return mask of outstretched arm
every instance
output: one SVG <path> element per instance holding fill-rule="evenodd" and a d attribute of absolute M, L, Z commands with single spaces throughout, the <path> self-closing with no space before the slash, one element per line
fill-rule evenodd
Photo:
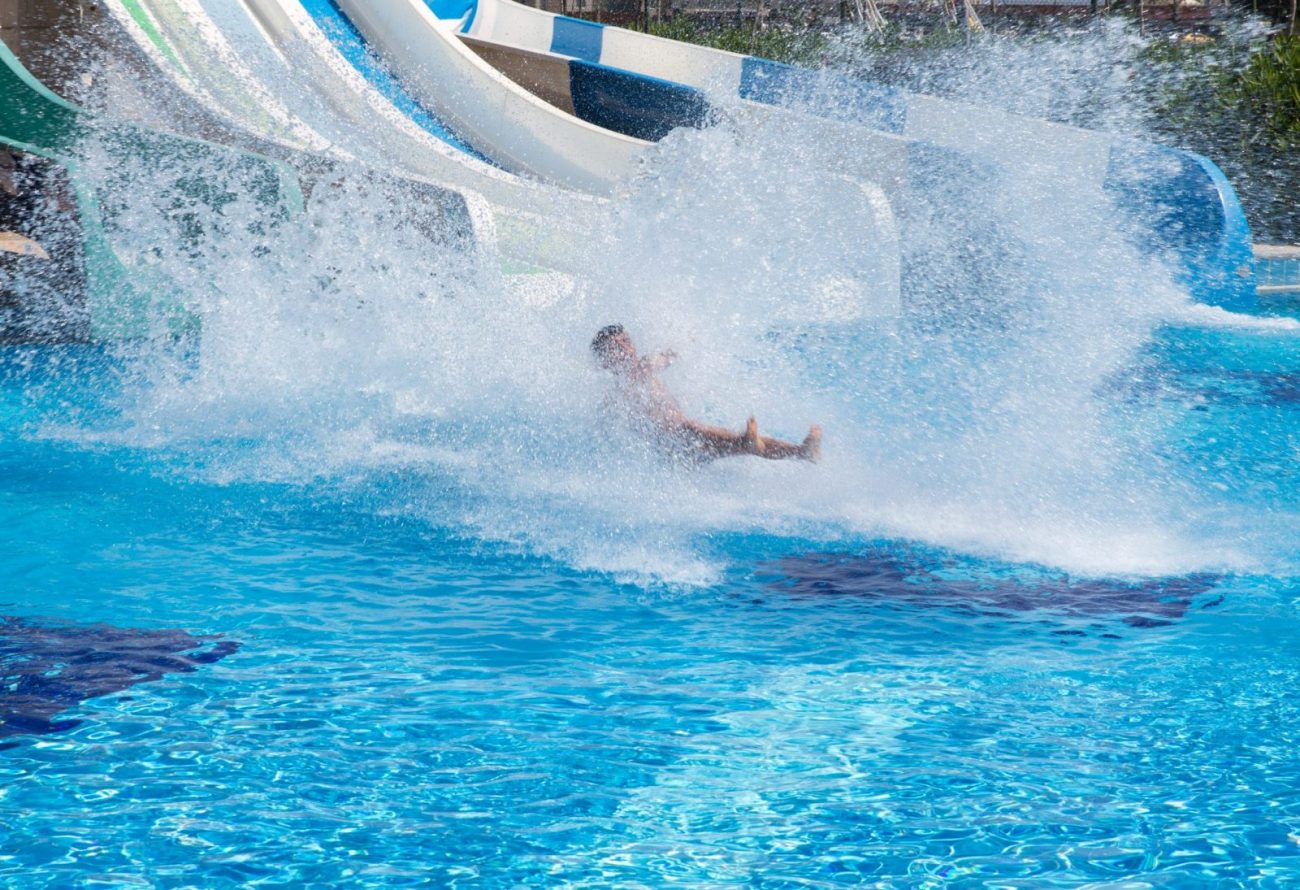
<path fill-rule="evenodd" d="M 642 365 L 645 370 L 656 372 L 661 371 L 669 367 L 677 357 L 675 351 L 669 350 L 659 353 L 652 357 L 648 357 L 642 360 Z"/>

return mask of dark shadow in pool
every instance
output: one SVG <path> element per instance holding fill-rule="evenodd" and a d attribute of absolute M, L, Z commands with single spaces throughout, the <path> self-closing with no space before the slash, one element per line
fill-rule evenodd
<path fill-rule="evenodd" d="M 1134 400 L 1148 400 L 1154 397 L 1189 402 L 1192 411 L 1207 411 L 1217 404 L 1236 408 L 1245 405 L 1261 405 L 1283 407 L 1295 407 L 1300 404 L 1300 372 L 1239 369 L 1212 369 L 1171 373 L 1142 369 L 1127 377 L 1121 377 L 1111 382 L 1112 393 Z"/>
<path fill-rule="evenodd" d="M 775 573 L 771 587 L 801 595 L 846 595 L 911 606 L 940 607 L 988 617 L 1007 617 L 1030 612 L 1046 612 L 1062 617 L 1121 621 L 1125 625 L 1142 628 L 1166 626 L 1184 616 L 1200 596 L 1214 589 L 1219 577 L 1205 574 L 1177 578 L 1136 581 L 1073 579 L 1066 575 L 1043 572 L 986 577 L 959 566 L 928 567 L 893 554 L 856 555 L 825 553 L 783 558 L 763 566 L 763 571 Z M 1218 604 L 1223 598 L 1212 596 L 1198 604 L 1203 609 Z M 1065 628 L 1058 633 L 1075 633 Z"/>
<path fill-rule="evenodd" d="M 125 690 L 135 684 L 157 680 L 167 673 L 193 672 L 199 665 L 213 663 L 239 649 L 238 642 L 195 636 L 180 630 L 123 629 L 105 624 L 79 624 L 0 616 L 0 739 L 17 735 L 54 733 L 74 728 L 82 722 L 76 719 L 56 719 L 58 715 L 85 700 Z"/>

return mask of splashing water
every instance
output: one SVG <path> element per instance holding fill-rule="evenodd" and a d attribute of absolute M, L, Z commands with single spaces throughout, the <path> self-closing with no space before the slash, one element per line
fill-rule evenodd
<path fill-rule="evenodd" d="M 1106 17 L 1077 28 L 1065 24 L 1037 34 L 1004 36 L 995 33 L 965 46 L 901 48 L 892 52 L 875 52 L 853 30 L 836 36 L 831 50 L 834 66 L 856 76 L 891 83 L 912 91 L 1084 127 L 1142 137 L 1150 134 L 1150 115 L 1135 87 L 1135 79 L 1143 63 L 1142 52 L 1152 43 L 1127 20 Z"/>
<path fill-rule="evenodd" d="M 405 222 L 407 207 L 347 174 L 312 192 L 307 226 L 282 226 L 250 244 L 246 226 L 225 225 L 198 252 L 157 243 L 158 196 L 130 188 L 119 239 L 146 250 L 180 287 L 201 328 L 192 349 L 178 349 L 162 336 L 125 348 L 133 374 L 110 420 L 57 434 L 159 450 L 163 466 L 220 482 L 254 480 L 287 483 L 388 514 L 640 581 L 708 582 L 737 557 L 726 540 L 771 536 L 838 546 L 882 538 L 909 538 L 972 552 L 1097 574 L 1164 573 L 1253 565 L 1280 555 L 1246 552 L 1191 520 L 1202 497 L 1161 443 L 1180 420 L 1167 407 L 1129 398 L 1114 382 L 1137 364 L 1163 324 L 1189 318 L 1190 305 L 1164 268 L 1125 242 L 1108 201 L 1050 153 L 1020 171 L 993 171 L 971 191 L 934 186 L 944 215 L 909 223 L 901 312 L 894 312 L 881 193 L 827 172 L 824 134 L 809 120 L 776 125 L 726 113 L 717 127 L 675 133 L 649 153 L 641 174 L 606 216 L 551 221 L 587 249 L 591 264 L 570 294 L 557 299 L 545 276 L 504 275 L 497 260 L 436 242 Z M 590 334 L 610 321 L 622 321 L 644 350 L 674 348 L 681 357 L 665 379 L 691 414 L 737 428 L 753 412 L 765 433 L 800 439 L 811 422 L 826 427 L 825 461 L 818 467 L 731 459 L 690 471 L 662 462 L 602 419 L 605 381 L 587 358 Z M 966 233 L 956 260 L 939 237 L 952 220 L 979 217 L 994 225 Z"/>
<path fill-rule="evenodd" d="M 98 171 L 113 211 L 107 237 L 153 282 L 149 336 L 112 347 L 10 347 L 0 357 L 0 506 L 6 519 L 7 621 L 17 672 L 50 693 L 14 709 L 46 736 L 5 739 L 12 824 L 0 872 L 27 883 L 130 882 L 201 873 L 210 886 L 475 882 L 475 886 L 659 886 L 667 883 L 1032 884 L 1251 881 L 1295 872 L 1296 800 L 1295 528 L 1300 517 L 1298 323 L 1191 304 L 1161 265 L 1122 238 L 1110 207 L 1055 154 L 1011 171 L 954 166 L 959 178 L 921 177 L 911 192 L 871 191 L 827 173 L 827 157 L 862 150 L 796 122 L 763 124 L 730 107 L 715 129 L 673 134 L 606 213 L 548 221 L 590 256 L 584 275 L 515 274 L 491 244 L 432 226 L 425 199 L 348 166 L 311 179 L 304 220 L 283 220 L 248 201 L 190 213 L 178 239 L 175 201 L 226 172 L 203 164 Z M 681 356 L 664 378 L 691 413 L 737 427 L 752 410 L 767 433 L 796 438 L 814 421 L 827 427 L 820 466 L 735 459 L 684 470 L 603 421 L 608 382 L 588 359 L 593 330 L 618 319 L 647 351 L 674 347 Z"/>

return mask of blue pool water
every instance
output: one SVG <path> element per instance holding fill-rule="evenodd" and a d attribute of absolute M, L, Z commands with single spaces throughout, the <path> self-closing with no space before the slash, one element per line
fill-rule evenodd
<path fill-rule="evenodd" d="M 137 378 L 132 359 L 93 348 L 6 348 L 0 355 L 0 615 L 0 711 L 48 710 L 48 702 L 18 699 L 13 678 L 39 654 L 42 675 L 65 676 L 56 731 L 13 734 L 0 754 L 0 877 L 7 886 L 812 886 L 1293 886 L 1300 881 L 1300 654 L 1295 542 L 1300 403 L 1293 329 L 1163 328 L 1104 390 L 1111 409 L 1159 427 L 1147 444 L 1189 494 L 1181 508 L 1206 557 L 1174 572 L 1078 574 L 996 555 L 997 546 L 955 547 L 788 521 L 628 528 L 652 565 L 660 534 L 713 568 L 704 578 L 594 566 L 573 547 L 499 533 L 477 513 L 509 513 L 511 503 L 452 479 L 431 479 L 419 461 L 345 463 L 322 455 L 303 472 L 264 452 L 269 428 L 226 437 L 150 439 L 164 377 Z M 723 477 L 753 493 L 812 477 Z M 103 696 L 87 663 L 134 679 Z M 557 494 L 554 514 L 532 513 L 538 527 L 574 522 Z M 178 653 L 225 643 L 220 657 L 177 662 Z M 138 630 L 134 663 L 121 653 Z M 674 483 L 706 487 L 708 475 Z"/>
<path fill-rule="evenodd" d="M 1060 169 L 981 173 L 975 191 L 936 181 L 930 217 L 912 215 L 898 273 L 877 200 L 826 170 L 817 133 L 746 130 L 742 120 L 667 138 L 607 215 L 553 221 L 585 251 L 589 267 L 555 295 L 544 276 L 510 278 L 488 248 L 479 263 L 405 225 L 403 209 L 355 184 L 315 190 L 307 220 L 245 238 L 230 206 L 203 243 L 169 244 L 175 206 L 152 170 L 122 194 L 113 248 L 177 283 L 157 307 L 166 320 L 179 299 L 192 322 L 117 346 L 0 348 L 0 883 L 8 886 L 756 886 L 1293 886 L 1300 882 L 1300 765 L 1297 761 L 1300 604 L 1300 324 L 1192 306 L 1160 263 L 1126 244 L 1104 195 Z M 607 382 L 588 360 L 592 332 L 621 320 L 643 348 L 680 354 L 664 379 L 689 412 L 733 426 L 753 411 L 765 432 L 791 438 L 824 424 L 825 460 L 816 465 L 734 460 L 691 469 L 669 464 L 607 423 Z"/>

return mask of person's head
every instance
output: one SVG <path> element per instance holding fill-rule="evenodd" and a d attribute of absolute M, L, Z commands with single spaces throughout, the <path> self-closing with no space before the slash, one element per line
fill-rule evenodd
<path fill-rule="evenodd" d="M 598 331 L 591 343 L 591 350 L 600 366 L 608 370 L 617 371 L 629 369 L 636 364 L 638 357 L 634 344 L 621 324 L 611 324 Z"/>

